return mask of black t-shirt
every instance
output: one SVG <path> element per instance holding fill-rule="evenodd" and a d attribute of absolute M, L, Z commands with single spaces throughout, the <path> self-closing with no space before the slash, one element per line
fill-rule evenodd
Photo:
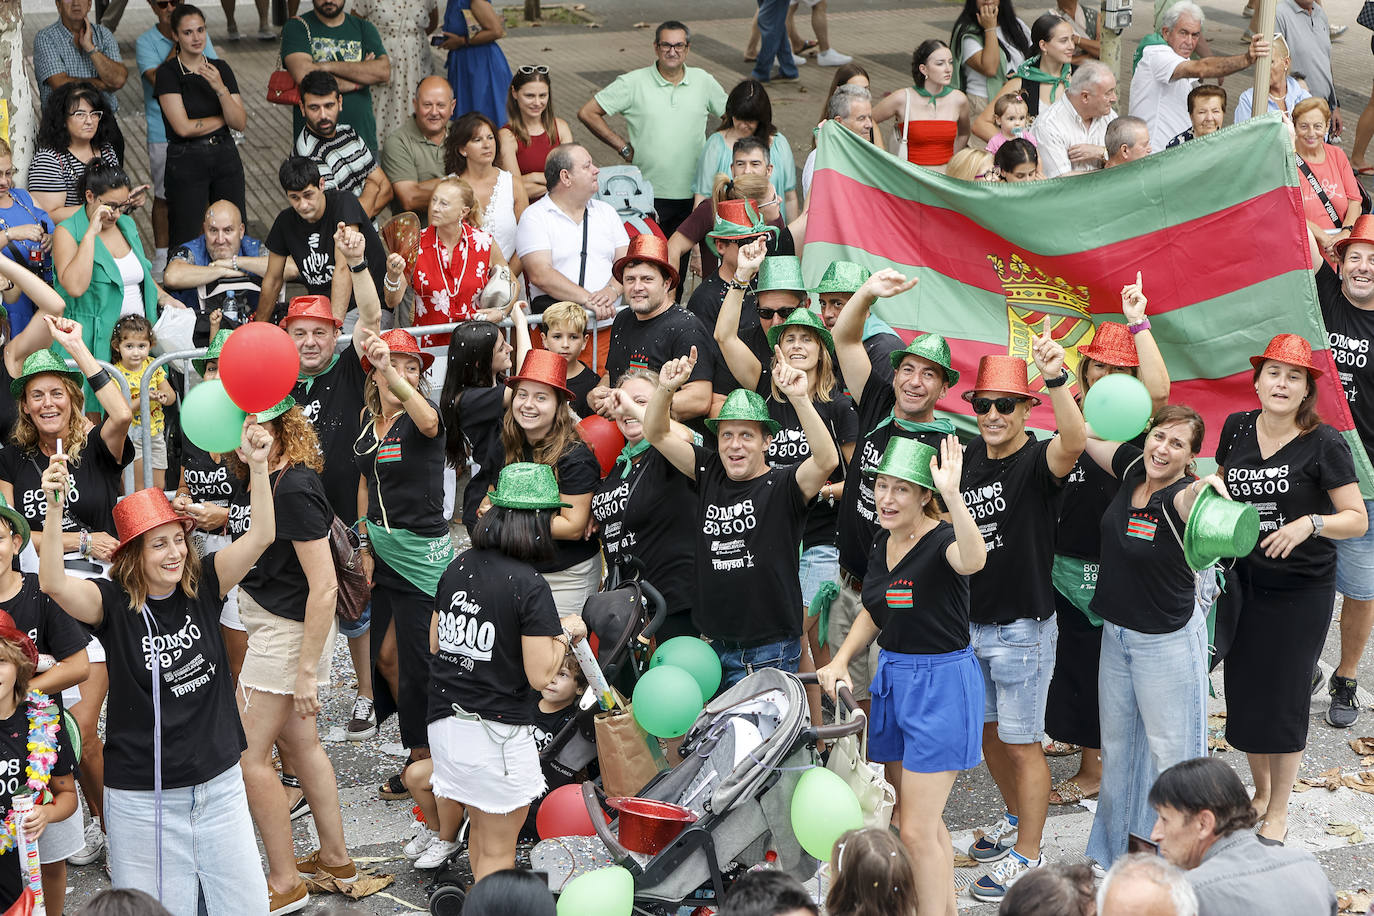
<path fill-rule="evenodd" d="M 470 528 L 476 525 L 478 508 L 489 491 L 494 488 L 500 470 L 504 465 L 504 451 L 500 436 L 501 424 L 505 409 L 504 396 L 507 388 L 501 384 L 485 388 L 466 388 L 458 393 L 457 400 L 459 428 L 468 445 L 469 456 L 474 465 L 462 499 L 462 521 Z"/>
<path fill-rule="evenodd" d="M 1085 452 L 1079 458 L 1064 484 L 1059 514 L 1056 552 L 1061 555 L 1089 561 L 1098 561 L 1101 550 L 1101 526 L 1107 507 L 1111 504 L 1119 486 L 1118 480 L 1104 470 Z"/>
<path fill-rule="evenodd" d="M 812 455 L 796 411 L 789 399 L 778 400 L 769 394 L 767 404 L 770 416 L 781 425 L 771 440 L 767 452 L 768 463 L 775 467 L 801 463 Z M 837 388 L 832 391 L 830 401 L 815 400 L 814 404 L 826 426 L 838 451 L 843 444 L 855 442 L 858 436 L 858 418 L 851 399 Z M 839 508 L 818 495 L 812 501 L 802 538 L 802 550 L 821 545 L 833 546 L 836 542 Z M 829 475 L 828 481 L 832 483 L 846 479 L 842 461 Z"/>
<path fill-rule="evenodd" d="M 734 643 L 757 645 L 800 637 L 802 620 L 798 549 L 808 505 L 796 482 L 797 465 L 772 469 L 751 480 L 733 481 L 726 474 L 717 453 L 695 445 L 697 490 L 696 571 L 697 598 L 692 621 L 704 635 Z"/>
<path fill-rule="evenodd" d="M 911 433 L 901 428 L 895 421 L 878 426 L 889 417 L 896 402 L 890 369 L 886 377 L 876 372 L 871 372 L 856 407 L 858 435 L 854 454 L 846 470 L 846 485 L 840 502 L 837 543 L 841 568 L 861 580 L 865 577 L 869 557 L 878 529 L 873 493 L 873 481 L 862 473 L 862 468 L 878 466 L 889 441 L 894 437 L 914 438 L 939 450 L 943 434 L 934 431 Z"/>
<path fill-rule="evenodd" d="M 39 652 L 61 660 L 87 647 L 90 637 L 84 626 L 68 615 L 49 597 L 40 590 L 37 574 L 24 573 L 20 590 L 12 598 L 0 602 L 0 608 L 12 617 L 18 629 L 26 633 L 35 644 Z"/>
<path fill-rule="evenodd" d="M 1113 472 L 1119 476 L 1119 486 L 1100 520 L 1100 568 L 1091 609 L 1097 615 L 1121 627 L 1144 633 L 1159 634 L 1175 632 L 1188 623 L 1194 612 L 1194 575 L 1186 561 L 1180 541 L 1187 521 L 1176 513 L 1175 498 L 1180 490 L 1190 485 L 1193 478 L 1185 476 L 1173 484 L 1151 494 L 1144 508 L 1136 508 L 1132 503 L 1134 491 L 1146 478 L 1141 449 L 1126 443 L 1118 448 L 1113 459 Z"/>
<path fill-rule="evenodd" d="M 222 103 L 205 78 L 198 73 L 186 70 L 177 58 L 162 62 L 156 69 L 154 79 L 154 96 L 159 97 L 170 94 L 180 94 L 189 120 L 223 116 Z M 168 141 L 171 145 L 212 136 L 230 136 L 227 124 L 211 134 L 184 138 L 177 134 L 167 116 L 164 107 L 162 115 Z M 229 94 L 237 94 L 240 90 L 230 66 L 222 60 L 206 58 L 218 71 Z"/>
<path fill-rule="evenodd" d="M 27 793 L 28 742 L 29 730 L 28 705 L 26 701 L 19 703 L 13 715 L 0 721 L 0 818 L 7 817 L 12 809 L 12 796 Z M 9 908 L 19 899 L 26 884 L 23 861 L 16 847 L 0 856 L 0 907 Z M 76 762 L 63 721 L 59 718 L 57 736 L 57 759 L 51 770 L 51 776 L 66 776 L 74 772 Z"/>
<path fill-rule="evenodd" d="M 870 377 L 875 374 L 890 386 L 895 374 L 890 358 L 891 353 L 901 349 L 905 346 L 896 334 L 882 332 L 862 340 L 870 363 Z M 837 384 L 841 389 L 852 396 L 853 392 L 844 378 L 837 359 L 835 369 Z"/>
<path fill-rule="evenodd" d="M 1374 452 L 1374 310 L 1361 309 L 1351 304 L 1343 293 L 1340 279 L 1324 260 L 1316 274 L 1316 284 L 1328 341 L 1358 434 L 1367 451 Z"/>
<path fill-rule="evenodd" d="M 611 336 L 606 364 L 606 375 L 613 386 L 629 368 L 638 367 L 657 373 L 666 362 L 689 354 L 694 345 L 698 350 L 698 361 L 688 381 L 711 380 L 715 364 L 713 355 L 718 350 L 711 330 L 705 327 L 696 315 L 679 306 L 671 306 L 661 314 L 642 321 L 628 307 L 617 314 L 611 329 Z"/>
<path fill-rule="evenodd" d="M 571 400 L 570 405 L 579 418 L 585 418 L 593 413 L 588 403 L 587 398 L 591 391 L 599 385 L 599 377 L 579 360 L 578 364 L 584 368 L 575 375 L 570 375 L 567 379 L 567 387 L 575 394 Z"/>
<path fill-rule="evenodd" d="M 1316 579 L 1335 574 L 1336 542 L 1320 537 L 1311 537 L 1296 546 L 1286 559 L 1264 557 L 1262 540 L 1285 524 L 1310 514 L 1330 514 L 1334 511 L 1328 490 L 1358 481 L 1349 447 L 1342 436 L 1326 423 L 1307 434 L 1297 436 L 1267 459 L 1261 458 L 1256 431 L 1257 410 L 1230 414 L 1223 425 L 1216 453 L 1216 461 L 1225 471 L 1224 482 L 1233 499 L 1251 503 L 1260 515 L 1260 534 L 1254 550 L 1244 559 L 1256 584 L 1288 584 L 1297 579 Z"/>
<path fill-rule="evenodd" d="M 403 413 L 392 424 L 380 444 L 376 440 L 374 425 L 370 417 L 365 417 L 361 435 L 354 448 L 356 467 L 366 481 L 368 489 L 367 519 L 371 525 L 388 525 L 428 537 L 437 537 L 448 532 L 448 526 L 443 511 L 443 477 L 445 436 L 442 426 L 433 438 L 420 433 L 409 413 Z M 383 505 L 386 511 L 385 520 L 382 511 Z"/>
<path fill-rule="evenodd" d="M 292 258 L 301 274 L 300 282 L 306 286 L 309 293 L 329 296 L 334 268 L 334 234 L 339 222 L 357 227 L 365 237 L 365 259 L 380 300 L 384 301 L 384 288 L 386 251 L 372 223 L 355 196 L 348 191 L 324 191 L 325 205 L 323 214 L 317 222 L 307 223 L 290 207 L 280 211 L 264 243 L 269 252 Z M 340 269 L 348 269 L 347 265 L 340 265 Z"/>
<path fill-rule="evenodd" d="M 243 482 L 231 471 L 223 460 L 217 462 L 183 435 L 181 441 L 184 481 L 193 502 L 206 503 L 227 506 L 244 487 Z"/>
<path fill-rule="evenodd" d="M 594 493 L 600 482 L 600 466 L 592 452 L 584 443 L 578 441 L 561 456 L 554 467 L 555 476 L 558 482 L 560 494 L 564 496 L 580 496 Z M 556 539 L 557 556 L 550 562 L 534 564 L 534 568 L 540 573 L 555 572 L 567 569 L 596 555 L 599 550 L 599 541 L 594 537 L 575 540 Z M 533 449 L 527 445 L 522 460 L 528 462 L 533 460 Z"/>
<path fill-rule="evenodd" d="M 971 622 L 983 624 L 1004 624 L 1028 618 L 1044 621 L 1055 614 L 1051 577 L 1059 496 L 1064 480 L 1053 475 L 1045 459 L 1050 440 L 1037 440 L 1027 432 L 1027 443 L 1007 458 L 989 459 L 982 437 L 972 439 L 965 451 L 960 489 L 988 549 L 985 567 L 971 578 Z"/>
<path fill-rule="evenodd" d="M 886 556 L 889 532 L 882 530 L 877 535 L 863 583 L 862 596 L 863 605 L 881 631 L 877 641 L 884 650 L 906 654 L 940 654 L 957 651 L 969 646 L 969 577 L 955 572 L 946 560 L 946 550 L 957 538 L 949 522 L 941 521 L 914 544 L 893 570 L 888 569 Z"/>
<path fill-rule="evenodd" d="M 62 531 L 67 532 L 85 530 L 93 532 L 100 531 L 116 537 L 112 511 L 120 495 L 122 470 L 133 458 L 133 443 L 126 439 L 120 457 L 113 456 L 101 438 L 103 422 L 89 431 L 77 465 L 71 468 L 71 482 L 64 506 Z M 38 451 L 22 451 L 16 448 L 7 448 L 0 452 L 0 479 L 11 483 L 15 497 L 15 507 L 35 530 L 42 530 L 46 522 L 46 498 L 41 487 L 41 475 L 48 463 L 48 458 Z"/>
<path fill-rule="evenodd" d="M 546 713 L 536 706 L 533 724 L 533 736 L 541 757 L 541 766 L 545 776 L 548 791 L 581 780 L 584 776 L 594 779 L 599 773 L 591 711 L 581 714 L 575 700 L 562 709 Z M 576 719 L 577 723 L 558 751 L 550 754 L 553 743 Z"/>
<path fill-rule="evenodd" d="M 687 309 L 698 318 L 704 327 L 716 365 L 714 370 L 715 390 L 720 393 L 728 393 L 738 387 L 714 339 L 716 321 L 728 290 L 724 279 L 716 272 L 704 278 L 688 300 Z M 758 315 L 756 294 L 752 288 L 744 292 L 738 327 L 738 338 L 748 346 L 764 368 L 771 365 L 774 349 L 769 345 Z"/>
<path fill-rule="evenodd" d="M 0 359 L 0 450 L 7 450 L 15 447 L 12 443 L 10 437 L 19 412 L 17 402 L 10 392 L 10 385 L 13 380 L 3 359 Z M 3 344 L 0 344 L 0 358 L 3 356 Z"/>
<path fill-rule="evenodd" d="M 637 559 L 644 565 L 644 578 L 663 595 L 669 613 L 691 611 L 695 603 L 694 552 L 685 546 L 693 543 L 696 526 L 694 482 L 681 473 L 655 449 L 650 448 L 639 456 L 627 473 L 623 464 L 616 467 L 598 486 L 592 502 L 592 510 L 609 566 L 620 562 L 628 555 Z"/>
<path fill-rule="evenodd" d="M 556 636 L 563 632 L 549 585 L 529 566 L 495 550 L 470 549 L 456 557 L 440 579 L 436 597 L 438 650 L 431 658 L 428 723 L 453 715 L 452 704 L 484 718 L 517 725 L 532 724 L 539 696 L 530 686 L 525 673 L 521 640 L 522 636 Z"/>
<path fill-rule="evenodd" d="M 308 580 L 296 554 L 295 543 L 317 541 L 328 536 L 333 517 L 319 475 L 303 465 L 295 465 L 269 476 L 273 489 L 276 526 L 276 537 L 241 582 L 241 588 L 262 607 L 275 615 L 298 622 L 304 621 L 309 590 Z M 247 531 L 250 518 L 249 495 L 245 492 L 230 505 L 229 527 L 231 536 L 236 539 Z"/>
<path fill-rule="evenodd" d="M 357 354 L 350 345 L 337 355 L 332 365 L 316 376 L 297 381 L 292 394 L 305 416 L 314 426 L 324 461 L 323 484 L 332 511 L 351 525 L 358 517 L 359 470 L 354 458 L 354 443 L 359 431 L 359 417 L 364 404 L 363 389 L 366 377 Z"/>
<path fill-rule="evenodd" d="M 223 601 L 215 568 L 215 554 L 204 557 L 196 597 L 190 598 L 179 588 L 165 598 L 149 598 L 146 604 L 152 620 L 129 608 L 129 595 L 110 579 L 93 579 L 102 594 L 103 620 L 94 630 L 105 648 L 110 682 L 105 750 L 105 782 L 111 788 L 140 791 L 153 790 L 154 710 L 152 692 L 152 648 L 157 651 L 161 683 L 162 773 L 164 789 L 184 788 L 204 782 L 237 765 L 246 743 L 233 695 L 229 667 L 218 627 Z"/>

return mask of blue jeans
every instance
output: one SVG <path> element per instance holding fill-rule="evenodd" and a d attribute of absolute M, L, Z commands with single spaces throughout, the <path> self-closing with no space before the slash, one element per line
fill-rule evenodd
<path fill-rule="evenodd" d="M 786 31 L 786 18 L 790 0 L 758 0 L 758 22 L 761 38 L 759 51 L 752 74 L 753 78 L 766 82 L 770 80 L 774 59 L 778 62 L 779 75 L 791 78 L 798 77 L 798 69 L 793 61 L 791 44 Z"/>
<path fill-rule="evenodd" d="M 1148 792 L 1160 773 L 1171 765 L 1207 754 L 1208 649 L 1205 616 L 1197 612 L 1182 629 L 1166 634 L 1145 634 L 1104 622 L 1099 673 L 1099 707 L 1102 743 L 1102 780 L 1097 809 L 1087 847 L 1087 855 L 1106 868 L 1127 852 L 1128 832 L 1149 837 L 1157 816 L 1148 802 Z"/>
<path fill-rule="evenodd" d="M 777 668 L 794 674 L 798 673 L 801 647 L 800 639 L 791 639 L 742 649 L 735 645 L 714 641 L 712 645 L 720 659 L 723 673 L 720 692 L 733 686 L 753 671 L 764 668 Z"/>
<path fill-rule="evenodd" d="M 978 660 L 985 687 L 984 723 L 996 722 L 998 738 L 1005 744 L 1034 744 L 1042 741 L 1049 686 L 1054 669 L 1058 632 L 1056 619 L 1052 617 L 1044 621 L 1025 618 L 1006 624 L 970 624 L 971 645 Z"/>
<path fill-rule="evenodd" d="M 1337 541 L 1337 555 L 1336 588 L 1339 593 L 1353 600 L 1374 600 L 1374 527 L 1360 537 Z M 1374 501 L 1365 500 L 1366 513 L 1374 514 Z"/>
<path fill-rule="evenodd" d="M 340 634 L 351 640 L 369 632 L 371 619 L 371 602 L 369 601 L 359 619 L 351 622 L 340 619 L 338 623 L 338 630 Z"/>
<path fill-rule="evenodd" d="M 161 903 L 174 916 L 238 916 L 266 916 L 268 908 L 267 887 L 251 821 L 240 766 L 236 765 L 206 782 L 184 788 L 162 790 L 162 856 Z M 104 814 L 113 887 L 139 889 L 158 896 L 154 792 L 125 790 L 105 787 Z"/>

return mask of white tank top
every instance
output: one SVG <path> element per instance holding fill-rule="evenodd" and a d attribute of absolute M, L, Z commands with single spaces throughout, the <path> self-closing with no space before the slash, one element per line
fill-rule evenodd
<path fill-rule="evenodd" d="M 131 250 L 127 255 L 114 259 L 120 273 L 123 287 L 123 296 L 120 317 L 130 314 L 144 314 L 144 304 L 142 286 L 144 278 L 143 268 L 135 253 Z"/>
<path fill-rule="evenodd" d="M 483 228 L 490 233 L 506 259 L 510 259 L 515 251 L 517 224 L 514 211 L 513 178 L 510 172 L 501 169 L 488 205 L 483 214 Z"/>

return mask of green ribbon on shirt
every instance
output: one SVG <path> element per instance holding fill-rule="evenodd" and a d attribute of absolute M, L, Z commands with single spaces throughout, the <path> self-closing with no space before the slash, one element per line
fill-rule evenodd
<path fill-rule="evenodd" d="M 335 365 L 340 357 L 337 351 L 331 358 L 330 362 L 322 369 L 313 375 L 302 375 L 298 376 L 298 384 L 303 384 L 305 387 L 304 394 L 308 395 L 311 389 L 314 380 L 328 373 Z"/>
<path fill-rule="evenodd" d="M 455 556 L 452 541 L 447 533 L 434 537 L 429 537 L 396 527 L 389 528 L 379 524 L 368 524 L 368 532 L 372 548 L 377 556 L 427 596 L 435 596 L 441 576 Z"/>
<path fill-rule="evenodd" d="M 621 468 L 623 461 L 624 475 L 628 475 L 635 458 L 651 447 L 651 443 L 645 438 L 641 438 L 638 442 L 625 444 L 615 462 L 615 467 L 618 472 Z"/>
<path fill-rule="evenodd" d="M 1024 80 L 1045 84 L 1052 84 L 1050 101 L 1053 102 L 1060 86 L 1067 92 L 1071 75 L 1071 64 L 1065 64 L 1057 77 L 1043 70 L 1038 66 L 1042 56 L 1036 55 L 1025 61 L 1016 71 L 1016 75 Z"/>
<path fill-rule="evenodd" d="M 894 424 L 900 429 L 908 433 L 935 432 L 946 435 L 953 434 L 957 431 L 952 422 L 945 418 L 940 418 L 927 422 L 905 420 L 896 417 L 894 412 L 890 412 L 888 416 L 883 420 L 868 433 L 870 437 L 887 425 Z"/>

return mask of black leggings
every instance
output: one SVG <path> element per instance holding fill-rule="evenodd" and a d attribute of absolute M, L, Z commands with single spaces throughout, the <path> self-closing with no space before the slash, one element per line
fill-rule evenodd
<path fill-rule="evenodd" d="M 377 556 L 374 574 L 374 587 L 371 595 L 370 656 L 374 664 L 389 625 L 394 622 L 398 670 L 398 696 L 392 697 L 388 683 L 374 670 L 374 689 L 376 714 L 379 726 L 393 711 L 397 714 L 402 744 L 408 749 L 428 747 L 426 720 L 430 655 L 429 648 L 430 621 L 435 597 L 426 595 Z"/>
<path fill-rule="evenodd" d="M 202 234 L 206 208 L 212 203 L 223 199 L 233 203 L 245 214 L 245 175 L 236 145 L 227 131 L 222 134 L 187 142 L 169 141 L 165 177 L 165 192 L 169 210 L 169 242 L 172 250 Z"/>

